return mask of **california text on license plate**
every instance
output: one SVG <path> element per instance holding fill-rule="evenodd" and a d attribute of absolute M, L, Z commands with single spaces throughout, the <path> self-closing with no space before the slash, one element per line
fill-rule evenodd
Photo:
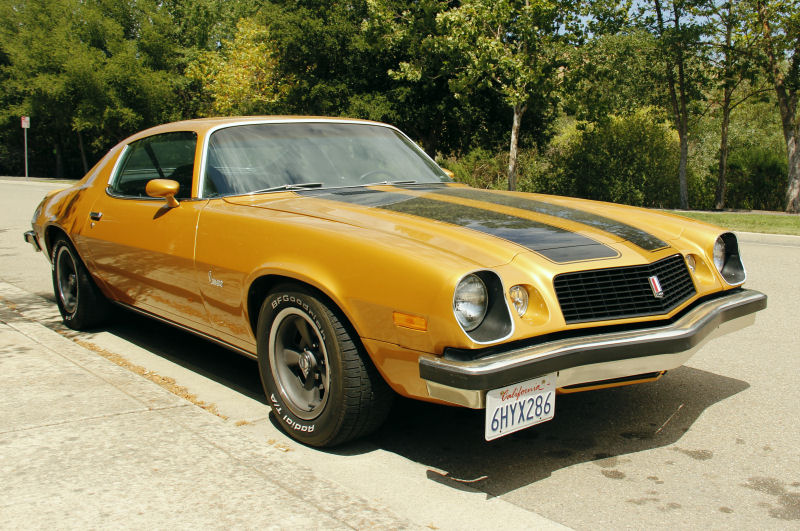
<path fill-rule="evenodd" d="M 489 441 L 501 437 L 539 423 L 550 420 L 554 417 L 556 389 L 556 373 L 551 373 L 540 377 L 486 392 L 485 440 Z"/>

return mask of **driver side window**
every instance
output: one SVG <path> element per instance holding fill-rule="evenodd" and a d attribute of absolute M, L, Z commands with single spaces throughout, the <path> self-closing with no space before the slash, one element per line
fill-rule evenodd
<path fill-rule="evenodd" d="M 152 136 L 132 142 L 127 148 L 115 179 L 109 188 L 115 194 L 133 197 L 148 197 L 145 190 L 147 182 L 153 179 L 168 179 L 177 181 L 180 186 L 176 199 L 191 198 L 192 183 L 197 135 L 193 132 L 171 132 Z"/>

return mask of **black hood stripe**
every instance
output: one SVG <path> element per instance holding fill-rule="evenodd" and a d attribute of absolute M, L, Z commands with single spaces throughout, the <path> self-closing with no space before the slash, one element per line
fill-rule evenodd
<path fill-rule="evenodd" d="M 597 241 L 565 229 L 519 217 L 450 202 L 400 193 L 366 189 L 333 191 L 327 190 L 297 191 L 301 195 L 373 207 L 430 219 L 474 230 L 510 241 L 534 251 L 555 262 L 560 263 L 619 257 L 619 252 Z"/>
<path fill-rule="evenodd" d="M 620 237 L 645 250 L 652 251 L 663 249 L 669 246 L 666 242 L 640 229 L 606 217 L 573 208 L 530 199 L 482 190 L 441 186 L 427 186 L 424 191 L 466 199 L 488 202 L 538 213 L 580 223 Z"/>

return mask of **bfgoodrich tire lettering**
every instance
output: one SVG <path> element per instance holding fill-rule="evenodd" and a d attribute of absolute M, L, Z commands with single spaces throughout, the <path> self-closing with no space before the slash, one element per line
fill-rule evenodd
<path fill-rule="evenodd" d="M 65 237 L 60 237 L 53 243 L 51 257 L 53 286 L 58 307 L 64 322 L 68 327 L 79 330 L 95 327 L 106 320 L 109 310 L 108 301 L 96 285 L 71 243 Z"/>
<path fill-rule="evenodd" d="M 271 292 L 261 306 L 257 329 L 259 368 L 263 386 L 276 420 L 287 433 L 298 441 L 314 446 L 333 446 L 363 436 L 377 428 L 384 420 L 391 404 L 392 393 L 375 369 L 355 334 L 338 311 L 310 290 L 300 285 L 281 285 Z"/>

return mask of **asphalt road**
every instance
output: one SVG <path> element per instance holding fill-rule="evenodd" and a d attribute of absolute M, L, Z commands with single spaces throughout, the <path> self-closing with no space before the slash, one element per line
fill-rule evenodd
<path fill-rule="evenodd" d="M 539 515 L 575 529 L 622 528 L 724 528 L 797 529 L 800 525 L 800 431 L 797 420 L 800 397 L 800 326 L 796 317 L 800 292 L 800 237 L 764 237 L 745 234 L 739 239 L 749 276 L 747 286 L 769 294 L 769 308 L 759 314 L 756 325 L 711 342 L 684 366 L 649 384 L 558 397 L 555 420 L 489 443 L 483 440 L 482 412 L 398 400 L 385 428 L 366 440 L 330 452 L 298 446 L 280 432 L 270 420 L 254 362 L 155 322 L 125 312 L 105 330 L 70 337 L 117 355 L 158 374 L 172 378 L 247 434 L 284 445 L 295 458 L 358 494 L 376 500 L 414 522 L 440 528 L 525 527 L 525 515 Z M 51 290 L 49 263 L 21 240 L 35 206 L 52 184 L 14 180 L 0 180 L 0 279 L 32 294 L 17 308 L 55 329 L 60 325 Z"/>

